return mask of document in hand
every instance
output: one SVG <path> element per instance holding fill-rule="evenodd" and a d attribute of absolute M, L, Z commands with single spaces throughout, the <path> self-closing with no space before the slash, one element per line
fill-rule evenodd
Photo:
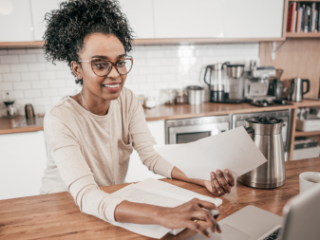
<path fill-rule="evenodd" d="M 204 200 L 214 203 L 216 206 L 220 206 L 222 203 L 222 199 L 208 197 L 170 184 L 165 182 L 150 178 L 136 184 L 132 184 L 125 187 L 116 192 L 111 195 L 120 196 L 124 198 L 129 201 L 134 202 L 143 203 L 165 207 L 175 207 L 189 201 L 194 198 L 198 198 Z M 149 225 L 126 223 L 113 222 L 112 224 L 126 229 L 133 232 L 150 237 L 160 239 L 169 232 L 175 232 L 170 229 L 157 225 Z M 184 229 L 179 229 L 176 233 L 181 231 Z"/>
<path fill-rule="evenodd" d="M 163 157 L 185 173 L 190 178 L 197 178 L 210 180 L 210 172 L 218 169 L 222 170 L 229 169 L 234 176 L 237 177 L 256 168 L 267 161 L 264 156 L 252 140 L 243 127 L 239 127 L 214 136 L 204 138 L 191 143 L 181 144 L 175 144 L 159 146 L 154 146 L 154 149 Z"/>

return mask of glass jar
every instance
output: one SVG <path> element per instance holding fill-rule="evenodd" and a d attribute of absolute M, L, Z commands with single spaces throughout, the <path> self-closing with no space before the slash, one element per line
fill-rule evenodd
<path fill-rule="evenodd" d="M 167 105 L 171 105 L 175 104 L 176 89 L 175 91 L 175 89 L 163 89 L 162 92 L 162 97 L 161 102 L 162 102 Z"/>
<path fill-rule="evenodd" d="M 185 90 L 181 89 L 180 89 L 176 91 L 175 103 L 178 104 L 185 104 L 186 102 L 186 94 Z"/>
<path fill-rule="evenodd" d="M 3 117 L 12 118 L 18 116 L 19 116 L 20 112 L 19 110 L 19 106 L 15 104 L 15 101 L 11 98 L 9 93 L 7 92 L 4 97 L 3 102 L 5 106 L 6 107 L 1 110 L 1 116 Z"/>

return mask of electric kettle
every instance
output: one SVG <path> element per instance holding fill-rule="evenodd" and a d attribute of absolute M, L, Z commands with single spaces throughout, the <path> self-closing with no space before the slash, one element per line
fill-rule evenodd
<path fill-rule="evenodd" d="M 283 143 L 282 132 L 283 120 L 271 117 L 253 117 L 246 119 L 246 130 L 262 153 L 266 158 L 267 162 L 255 169 L 239 177 L 238 176 L 238 181 L 242 183 L 247 186 L 255 188 L 260 188 L 264 189 L 275 188 L 282 186 L 285 182 L 285 168 L 284 147 Z"/>
<path fill-rule="evenodd" d="M 290 101 L 301 102 L 303 99 L 303 95 L 309 92 L 310 88 L 310 80 L 307 79 L 295 78 L 291 80 L 291 83 L 290 90 L 288 98 Z M 307 88 L 305 92 L 303 86 L 304 81 L 307 85 Z"/>

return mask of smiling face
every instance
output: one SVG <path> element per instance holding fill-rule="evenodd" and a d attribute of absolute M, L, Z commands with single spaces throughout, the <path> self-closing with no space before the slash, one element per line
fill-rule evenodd
<path fill-rule="evenodd" d="M 79 53 L 79 59 L 84 61 L 89 60 L 94 60 L 93 63 L 82 62 L 80 67 L 79 63 L 72 62 L 72 68 L 78 79 L 83 79 L 83 92 L 86 97 L 87 105 L 91 102 L 101 102 L 114 100 L 118 98 L 126 80 L 126 75 L 120 75 L 116 68 L 113 66 L 110 72 L 105 76 L 98 76 L 99 74 L 98 70 L 105 67 L 105 63 L 111 62 L 116 63 L 125 58 L 125 51 L 123 46 L 119 39 L 113 35 L 107 35 L 100 33 L 94 33 L 85 37 L 82 50 Z M 98 61 L 99 59 L 105 61 Z"/>

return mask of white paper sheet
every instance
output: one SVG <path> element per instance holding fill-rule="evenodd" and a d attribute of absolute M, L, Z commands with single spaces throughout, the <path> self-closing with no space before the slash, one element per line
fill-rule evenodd
<path fill-rule="evenodd" d="M 197 178 L 210 180 L 210 172 L 219 169 L 223 171 L 225 169 L 229 169 L 234 176 L 237 177 L 256 168 L 267 161 L 265 157 L 257 147 L 243 127 L 239 127 L 214 136 L 204 138 L 194 142 L 183 144 L 175 144 L 159 146 L 154 146 L 154 149 L 163 157 L 185 173 L 190 178 Z"/>
<path fill-rule="evenodd" d="M 120 196 L 124 198 L 129 201 L 149 204 L 166 207 L 175 207 L 180 205 L 196 197 L 203 200 L 209 201 L 214 203 L 218 206 L 221 205 L 222 201 L 221 199 L 208 197 L 191 191 L 186 190 L 170 184 L 154 179 L 150 178 L 136 184 L 132 184 L 125 187 L 116 192 L 111 195 Z M 170 231 L 173 230 L 157 225 L 148 225 L 125 223 L 121 223 L 117 222 L 112 224 L 126 229 L 133 232 L 150 237 L 160 239 Z M 182 229 L 173 232 L 178 233 L 184 229 Z"/>

